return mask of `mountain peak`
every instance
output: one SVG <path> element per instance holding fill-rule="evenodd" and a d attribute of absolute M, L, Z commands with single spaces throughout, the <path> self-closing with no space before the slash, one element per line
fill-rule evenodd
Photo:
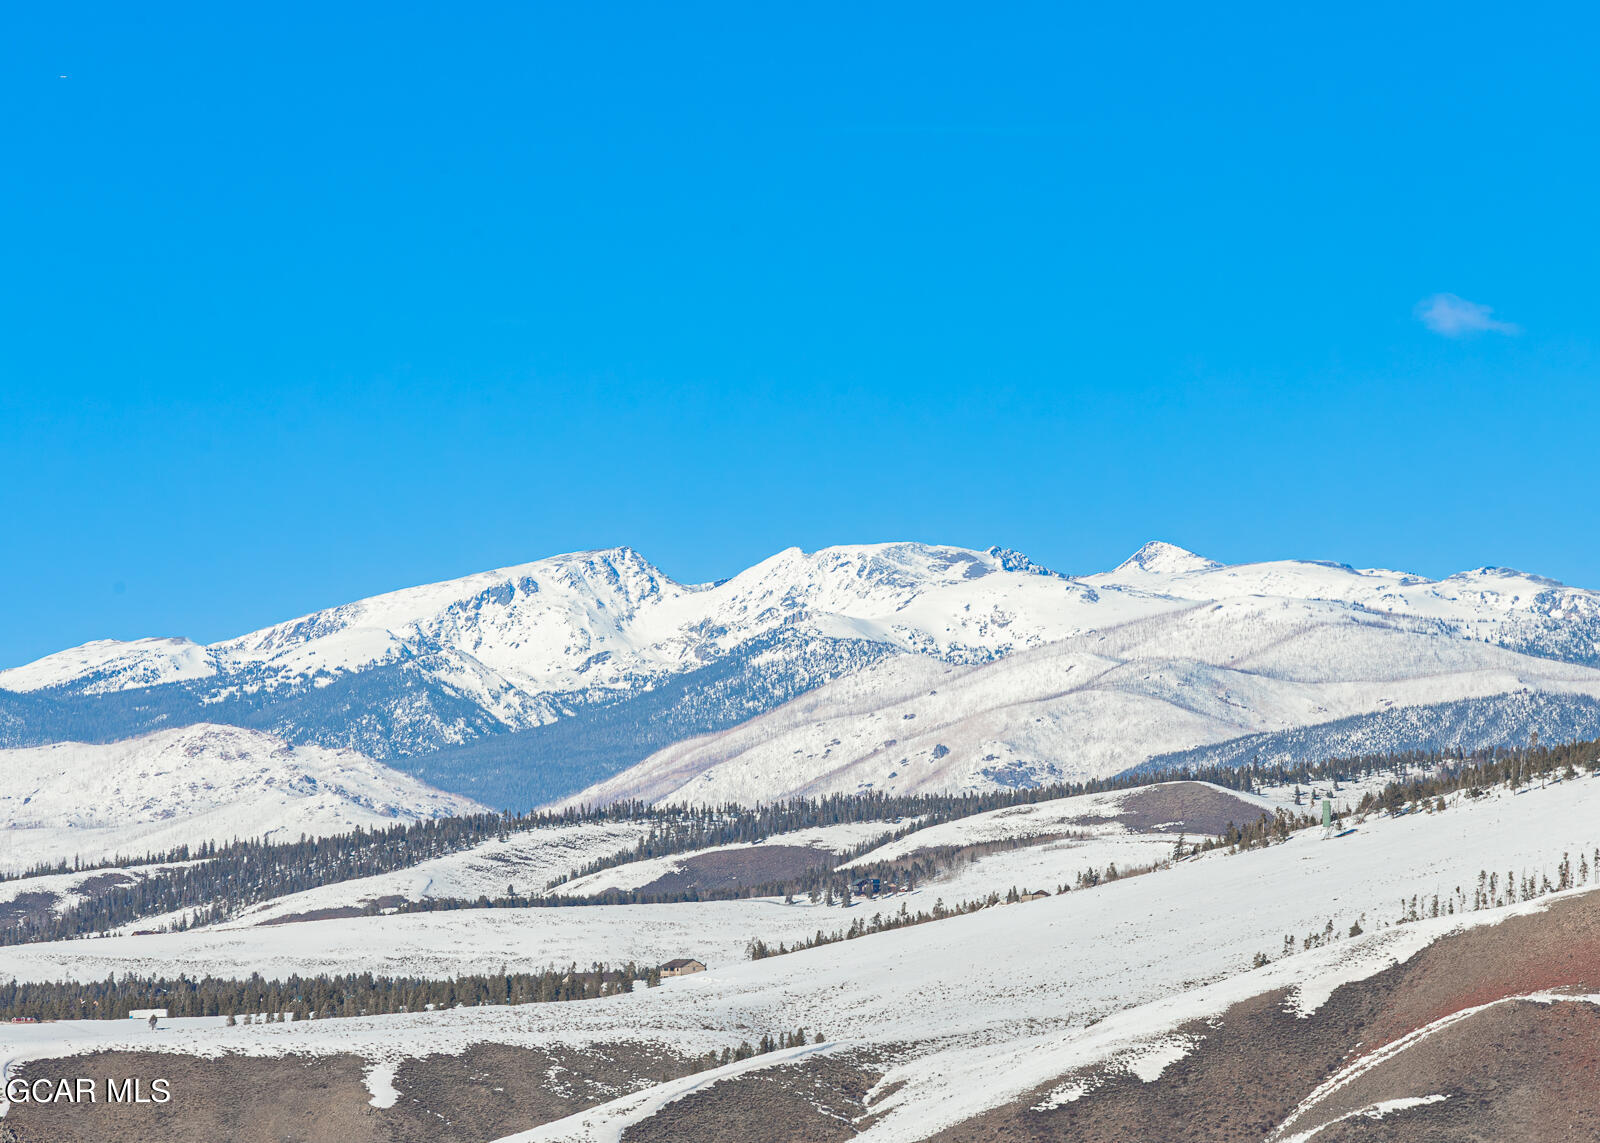
<path fill-rule="evenodd" d="M 204 647 L 185 638 L 152 637 L 130 640 L 98 639 L 0 672 L 0 690 L 31 691 L 87 681 L 90 693 L 148 686 L 180 680 L 204 678 L 216 673 Z"/>
<path fill-rule="evenodd" d="M 1565 588 L 1567 585 L 1555 579 L 1507 567 L 1484 566 L 1476 569 L 1455 573 L 1447 578 L 1447 582 L 1465 582 L 1496 579 L 1511 580 L 1523 580 L 1546 588 Z"/>
<path fill-rule="evenodd" d="M 1195 572 L 1213 570 L 1223 565 L 1175 545 L 1160 541 L 1152 541 L 1147 543 L 1114 570 L 1121 573 L 1138 572 L 1146 574 L 1167 576 Z"/>
<path fill-rule="evenodd" d="M 1064 579 L 1068 577 L 1062 573 L 1054 571 L 1037 563 L 1025 554 L 1014 549 L 992 546 L 986 550 L 986 554 L 994 558 L 1002 570 L 1012 572 L 1020 572 Z"/>

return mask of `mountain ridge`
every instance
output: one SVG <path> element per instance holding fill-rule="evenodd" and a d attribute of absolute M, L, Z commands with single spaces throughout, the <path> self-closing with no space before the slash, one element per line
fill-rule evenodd
<path fill-rule="evenodd" d="M 294 745 L 255 729 L 200 723 L 105 744 L 69 742 L 0 750 L 0 771 L 7 778 L 0 790 L 0 870 L 80 857 L 89 860 L 164 852 L 178 846 L 256 838 L 284 840 L 481 811 L 485 808 L 463 797 L 437 790 L 353 751 Z"/>
<path fill-rule="evenodd" d="M 883 792 L 897 795 L 1038 786 L 1108 777 L 1166 757 L 1168 765 L 1307 761 L 1383 743 L 1394 750 L 1439 743 L 1471 746 L 1526 738 L 1531 729 L 1590 728 L 1600 707 L 1600 669 L 1530 656 L 1479 641 L 1441 637 L 1432 620 L 1356 610 L 1326 601 L 1246 597 L 1194 606 L 1063 639 L 989 663 L 966 666 L 903 658 L 889 659 L 731 729 L 679 742 L 557 803 L 599 805 L 621 800 L 750 804 L 803 796 Z M 1544 696 L 1540 706 L 1517 697 L 1531 692 Z"/>
<path fill-rule="evenodd" d="M 298 743 L 353 749 L 498 804 L 524 806 L 601 779 L 687 737 L 729 729 L 818 687 L 886 660 L 914 657 L 963 667 L 992 663 L 1025 651 L 1220 601 L 1254 598 L 1324 601 L 1348 614 L 1404 618 L 1429 627 L 1437 638 L 1486 644 L 1561 662 L 1600 666 L 1600 594 L 1489 566 L 1437 580 L 1393 571 L 1294 559 L 1228 566 L 1163 541 L 1151 541 L 1110 572 L 1064 575 L 1006 547 L 979 550 L 908 542 L 783 550 L 723 581 L 679 584 L 630 546 L 572 553 L 355 600 L 205 646 L 177 638 L 94 642 L 0 672 L 0 747 L 65 740 L 110 741 L 159 728 L 206 721 L 253 727 Z"/>

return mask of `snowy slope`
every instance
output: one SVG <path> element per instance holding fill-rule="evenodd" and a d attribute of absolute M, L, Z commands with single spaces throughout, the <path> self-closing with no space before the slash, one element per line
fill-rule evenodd
<path fill-rule="evenodd" d="M 683 871 L 688 863 L 708 855 L 758 856 L 764 846 L 800 847 L 817 851 L 821 855 L 843 855 L 857 847 L 883 838 L 904 827 L 881 821 L 866 821 L 807 828 L 773 836 L 760 843 L 717 846 L 664 857 L 633 861 L 572 880 L 554 888 L 553 895 L 575 897 L 598 896 L 609 890 L 631 890 L 646 886 L 662 877 Z"/>
<path fill-rule="evenodd" d="M 129 641 L 97 640 L 0 673 L 0 689 L 27 692 L 80 683 L 86 692 L 96 694 L 158 685 L 171 682 L 207 678 L 217 673 L 207 649 L 189 640 L 178 638 L 148 638 Z"/>
<path fill-rule="evenodd" d="M 561 556 L 439 584 L 407 589 L 322 611 L 205 648 L 186 643 L 180 656 L 168 641 L 90 645 L 0 673 L 0 741 L 22 746 L 56 739 L 64 724 L 83 737 L 125 736 L 153 726 L 204 719 L 267 728 L 291 741 L 350 747 L 380 758 L 419 755 L 581 718 L 614 719 L 603 727 L 586 724 L 583 746 L 601 759 L 638 760 L 661 742 L 735 723 L 823 682 L 887 656 L 922 652 L 958 662 L 983 661 L 1121 616 L 1178 606 L 1177 602 L 1115 593 L 1109 597 L 1035 567 L 1022 556 L 911 543 L 782 552 L 727 581 L 709 585 L 679 585 L 629 548 Z M 466 771 L 413 767 L 431 780 L 474 791 L 481 766 Z M 637 714 L 630 706 L 673 682 L 685 689 L 663 710 Z M 552 747 L 554 762 L 573 756 L 573 743 Z M 501 782 L 501 801 L 517 800 Z M 85 703 L 110 695 L 118 703 Z"/>
<path fill-rule="evenodd" d="M 848 864 L 852 865 L 901 859 L 921 849 L 981 845 L 986 843 L 1025 841 L 1068 832 L 1079 838 L 1127 838 L 1136 832 L 1118 818 L 1129 802 L 1148 790 L 1164 788 L 1159 785 L 1053 799 L 1002 808 L 930 826 L 872 850 Z M 1237 814 L 1229 814 L 1237 824 L 1274 811 L 1278 805 L 1268 798 L 1200 783 L 1186 784 L 1213 790 L 1239 806 Z M 1159 838 L 1169 852 L 1179 832 L 1146 831 L 1138 836 Z M 1186 832 L 1192 840 L 1206 831 L 1192 828 Z"/>
<path fill-rule="evenodd" d="M 509 686 L 526 696 L 625 687 L 641 679 L 697 666 L 759 636 L 797 623 L 824 637 L 878 639 L 904 648 L 978 660 L 1044 641 L 1081 623 L 1094 594 L 1064 578 L 1043 574 L 1015 554 L 909 544 L 831 548 L 810 554 L 791 548 L 718 585 L 679 585 L 630 548 L 571 554 L 437 584 L 406 589 L 318 612 L 206 648 L 171 640 L 91 644 L 0 673 L 0 687 L 23 692 L 76 682 L 106 690 L 216 674 L 256 687 L 291 685 L 427 654 L 442 654 L 441 676 L 491 703 L 494 686 Z M 509 701 L 495 708 L 506 717 L 555 718 L 553 706 Z M 173 659 L 182 643 L 185 664 L 135 675 L 130 663 Z"/>
<path fill-rule="evenodd" d="M 1482 640 L 1534 654 L 1600 665 L 1600 594 L 1508 568 L 1485 567 L 1436 580 L 1385 569 L 1356 569 L 1343 564 L 1292 560 L 1225 566 L 1162 543 L 1151 543 L 1113 571 L 1085 577 L 1082 582 L 1098 589 L 1113 590 L 1123 587 L 1184 600 L 1215 601 L 1254 595 L 1335 601 L 1368 610 L 1432 621 L 1455 636 Z"/>
<path fill-rule="evenodd" d="M 905 792 L 1026 786 L 1114 774 L 1158 755 L 1257 733 L 1318 724 L 1360 714 L 1533 691 L 1586 699 L 1600 698 L 1600 669 L 1525 655 L 1479 641 L 1440 637 L 1432 621 L 1350 608 L 1339 602 L 1248 595 L 1218 603 L 1199 604 L 1082 634 L 981 666 L 958 667 L 926 659 L 894 659 L 843 679 L 729 731 L 679 743 L 569 799 L 575 805 L 639 797 L 661 802 L 764 802 L 790 796 L 868 790 Z"/>
<path fill-rule="evenodd" d="M 580 825 L 559 825 L 515 833 L 504 839 L 494 839 L 471 848 L 388 873 L 342 881 L 267 901 L 243 911 L 233 924 L 260 925 L 324 911 L 360 909 L 372 904 L 387 907 L 401 900 L 413 902 L 447 898 L 471 900 L 503 897 L 513 887 L 519 895 L 539 895 L 556 879 L 575 874 L 594 861 L 633 849 L 649 830 L 648 822 L 587 822 Z"/>
<path fill-rule="evenodd" d="M 0 868 L 21 869 L 39 862 L 162 852 L 182 844 L 249 838 L 288 840 L 424 818 L 456 815 L 482 809 L 466 799 L 440 792 L 354 752 L 290 746 L 272 735 L 231 727 L 199 724 L 105 745 L 68 743 L 0 751 Z"/>
<path fill-rule="evenodd" d="M 1394 926 L 1400 896 L 1456 898 L 1484 869 L 1555 876 L 1557 863 L 1600 847 L 1600 781 L 1586 779 L 1513 794 L 1455 800 L 1445 813 L 1370 820 L 1351 836 L 1323 842 L 1310 830 L 1279 846 L 1236 855 L 1215 852 L 1142 877 L 758 961 L 716 959 L 708 972 L 606 1000 L 232 1028 L 186 1021 L 155 1036 L 121 1021 L 0 1028 L 0 1053 L 9 1061 L 117 1046 L 199 1054 L 355 1053 L 375 1063 L 428 1053 L 457 1053 L 476 1042 L 586 1045 L 627 1039 L 663 1041 L 698 1053 L 771 1028 L 820 1028 L 834 1046 L 878 1048 L 894 1056 L 860 1138 L 870 1143 L 910 1143 L 1051 1082 L 1074 1068 L 1109 1059 L 1145 1060 L 1147 1082 L 1187 1049 L 1164 1039 L 1183 1023 L 1220 1014 L 1235 1001 L 1289 987 L 1296 1012 L 1314 1013 L 1340 982 L 1367 978 L 1450 932 L 1543 909 L 1563 897 Z M 690 944 L 703 917 L 707 942 L 728 953 L 739 925 L 760 920 L 754 908 L 730 924 L 725 906 L 761 906 L 808 921 L 831 913 L 835 927 L 876 907 L 867 902 L 846 910 L 750 902 L 553 910 L 551 921 L 519 924 L 513 910 L 484 911 L 497 928 L 477 957 L 459 916 L 419 915 L 327 923 L 329 937 L 272 947 L 217 944 L 214 931 L 0 950 L 0 974 L 35 980 L 70 972 L 91 976 L 181 962 L 208 967 L 380 966 L 398 941 L 419 961 L 531 963 L 540 952 L 585 963 L 625 949 L 656 954 Z M 619 1127 L 694 1085 L 730 1072 L 712 1073 L 614 1101 L 525 1135 L 526 1140 L 615 1140 Z M 1330 925 L 1340 938 L 1321 948 L 1285 955 L 1284 936 L 1321 933 Z M 566 928 L 569 915 L 585 919 L 582 930 Z M 745 1066 L 779 1064 L 777 1053 Z M 1592 891 L 1592 869 L 1576 893 Z M 1365 933 L 1342 936 L 1358 920 Z M 1252 970 L 1258 952 L 1272 963 Z M 786 928 L 773 920 L 769 940 Z"/>
<path fill-rule="evenodd" d="M 892 690 L 947 667 L 971 667 L 1063 647 L 1079 657 L 1078 674 L 1153 661 L 1228 673 L 1203 685 L 1254 702 L 1246 659 L 1270 647 L 1244 644 L 1185 614 L 1219 604 L 1250 633 L 1271 634 L 1251 614 L 1286 603 L 1322 613 L 1306 622 L 1326 630 L 1382 624 L 1411 637 L 1403 661 L 1420 664 L 1425 642 L 1508 650 L 1561 663 L 1600 667 L 1600 595 L 1508 569 L 1486 568 L 1435 581 L 1403 573 L 1300 560 L 1226 566 L 1167 544 L 1150 543 L 1113 571 L 1076 578 L 1049 572 L 1016 552 L 897 543 L 782 552 L 718 584 L 678 584 L 629 547 L 567 555 L 359 600 L 205 647 L 182 640 L 99 641 L 0 673 L 0 744 L 30 745 L 72 738 L 103 740 L 201 720 L 267 729 L 291 742 L 356 749 L 374 758 L 415 758 L 407 767 L 428 781 L 508 806 L 567 793 L 696 735 L 724 730 L 868 667 Z M 1056 741 L 1011 741 L 1027 728 L 969 730 L 999 739 L 990 767 L 1024 782 L 1034 773 L 1098 771 L 1117 753 L 1131 765 L 1160 752 L 1377 709 L 1393 696 L 1267 695 L 1260 710 L 1230 711 L 1112 687 L 1099 713 L 1073 708 L 1085 761 L 1058 759 Z M 1316 649 L 1306 649 L 1297 685 L 1366 678 L 1349 657 L 1390 648 L 1372 641 L 1338 646 L 1325 674 Z M 1106 632 L 1145 630 L 1185 641 L 1115 658 L 1096 645 Z M 1109 746 L 1109 731 L 1150 717 L 1158 728 L 1149 742 Z M 1423 702 L 1486 693 L 1481 686 L 1414 686 Z M 885 782 L 875 762 L 835 789 Z M 1460 669 L 1472 674 L 1512 661 L 1482 657 Z"/>
<path fill-rule="evenodd" d="M 712 965 L 727 966 L 743 961 L 751 938 L 793 941 L 840 921 L 841 910 L 802 903 L 789 906 L 766 898 L 692 904 L 601 905 L 565 908 L 456 910 L 313 920 L 256 926 L 244 921 L 179 933 L 110 936 L 89 941 L 44 942 L 0 947 L 0 980 L 104 979 L 110 973 L 158 974 L 179 963 L 192 973 L 234 977 L 257 972 L 279 978 L 294 974 L 370 972 L 443 978 L 508 969 L 534 972 L 570 964 L 653 964 L 688 955 Z"/>

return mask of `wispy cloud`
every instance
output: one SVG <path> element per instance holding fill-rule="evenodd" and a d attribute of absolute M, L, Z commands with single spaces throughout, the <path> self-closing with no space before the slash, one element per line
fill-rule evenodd
<path fill-rule="evenodd" d="M 1514 336 L 1521 333 L 1521 327 L 1515 324 L 1498 320 L 1493 317 L 1492 307 L 1469 301 L 1453 294 L 1440 293 L 1421 300 L 1415 308 L 1416 317 L 1432 331 L 1446 337 L 1459 338 L 1481 333 L 1490 332 Z"/>

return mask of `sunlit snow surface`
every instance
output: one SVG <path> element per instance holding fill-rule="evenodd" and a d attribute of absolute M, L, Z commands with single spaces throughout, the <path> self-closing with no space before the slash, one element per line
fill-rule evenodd
<path fill-rule="evenodd" d="M 761 732 L 782 742 L 729 741 L 653 759 L 631 784 L 650 794 L 781 796 L 783 790 L 923 789 L 1036 783 L 1133 766 L 1154 754 L 1406 706 L 1529 691 L 1596 696 L 1600 657 L 1600 595 L 1508 569 L 1485 568 L 1434 581 L 1404 573 L 1301 561 L 1223 566 L 1169 545 L 1151 544 L 1113 571 L 1076 578 L 1043 572 L 1015 553 L 902 543 L 784 551 L 719 584 L 680 585 L 629 548 L 571 554 L 363 599 L 204 647 L 182 640 L 99 641 L 0 672 L 0 689 L 35 693 L 59 686 L 97 693 L 169 683 L 195 688 L 188 700 L 301 692 L 347 675 L 402 664 L 440 691 L 449 711 L 384 694 L 375 719 L 299 728 L 317 741 L 356 742 L 377 756 L 422 752 L 503 731 L 547 724 L 594 700 L 633 696 L 733 655 L 752 655 L 740 670 L 791 676 L 810 645 L 874 649 L 825 652 L 806 665 L 807 686 L 887 654 L 891 662 L 855 686 L 835 690 L 816 721 L 830 723 L 826 737 L 808 739 L 779 718 Z M 760 710 L 787 696 L 746 681 L 721 697 Z M 947 679 L 953 692 L 944 702 L 908 706 Z M 960 669 L 1008 657 L 1006 669 L 969 676 Z M 780 635 L 798 642 L 782 652 L 760 642 Z"/>
<path fill-rule="evenodd" d="M 65 743 L 0 751 L 0 870 L 21 870 L 40 862 L 162 853 L 181 845 L 258 838 L 281 841 L 479 811 L 483 808 L 465 798 L 444 793 L 353 751 L 290 745 L 270 734 L 234 727 L 199 724 L 107 744 Z"/>
<path fill-rule="evenodd" d="M 1247 596 L 1214 604 L 1187 603 L 1180 609 L 1070 637 L 987 664 L 963 667 L 917 657 L 895 658 L 845 677 L 730 730 L 673 744 L 628 770 L 567 799 L 565 805 L 638 798 L 668 803 L 776 800 L 787 796 L 880 791 L 900 793 L 1042 785 L 1114 774 L 1162 753 L 1366 714 L 1524 691 L 1600 699 L 1600 671 L 1462 638 L 1444 638 L 1430 620 L 1352 610 L 1339 602 Z"/>
<path fill-rule="evenodd" d="M 1446 812 L 1370 820 L 1350 836 L 1325 841 L 1313 830 L 1266 850 L 1201 856 L 1144 876 L 754 962 L 736 953 L 740 934 L 775 941 L 782 933 L 836 927 L 884 905 L 868 901 L 847 910 L 756 901 L 394 916 L 12 948 L 0 950 L 0 976 L 48 977 L 77 962 L 86 976 L 183 964 L 192 972 L 258 966 L 271 974 L 388 965 L 393 951 L 431 966 L 479 964 L 505 954 L 513 963 L 618 961 L 626 954 L 705 955 L 711 970 L 628 995 L 587 1002 L 233 1028 L 178 1026 L 152 1037 L 140 1028 L 72 1023 L 0 1029 L 10 1059 L 111 1046 L 253 1053 L 352 1051 L 375 1062 L 410 1053 L 461 1051 L 475 1042 L 584 1044 L 628 1037 L 660 1041 L 701 1053 L 763 1032 L 807 1026 L 839 1045 L 916 1045 L 916 1056 L 893 1067 L 873 1108 L 879 1115 L 862 1139 L 908 1141 L 1061 1080 L 1074 1069 L 1106 1061 L 1143 1076 L 1167 1065 L 1185 1046 L 1171 1037 L 1179 1026 L 1269 988 L 1292 987 L 1296 1011 L 1313 1012 L 1340 982 L 1374 974 L 1459 925 L 1493 923 L 1552 900 L 1395 926 L 1402 897 L 1470 892 L 1481 869 L 1547 872 L 1600 846 L 1600 780 L 1580 779 L 1522 793 L 1454 800 Z M 521 1136 L 527 1139 L 604 1139 L 678 1090 L 669 1084 Z M 1284 937 L 1345 930 L 1359 919 L 1366 935 L 1283 957 Z M 1025 848 L 987 857 L 995 882 L 1008 878 L 1007 861 L 1035 862 L 1038 855 Z M 1053 876 L 1066 881 L 1078 860 L 1069 848 Z M 1257 952 L 1274 958 L 1264 969 L 1249 968 Z M 764 1067 L 782 1059 L 773 1055 L 740 1066 Z"/>

